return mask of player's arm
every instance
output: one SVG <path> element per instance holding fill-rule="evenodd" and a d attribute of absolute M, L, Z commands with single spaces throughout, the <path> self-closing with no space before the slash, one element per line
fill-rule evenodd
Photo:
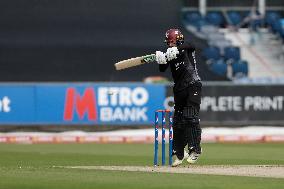
<path fill-rule="evenodd" d="M 164 53 L 160 51 L 156 51 L 156 62 L 159 64 L 167 64 L 167 62 L 172 61 L 170 60 L 176 59 L 178 54 L 179 54 L 179 51 L 177 47 L 171 47 L 167 49 L 166 53 Z"/>
<path fill-rule="evenodd" d="M 159 65 L 159 68 L 160 72 L 165 72 L 169 65 L 169 63 L 168 62 L 177 58 L 177 56 L 179 53 L 179 51 L 177 47 L 171 47 L 167 49 L 166 53 L 164 53 L 160 51 L 156 51 L 156 61 Z"/>

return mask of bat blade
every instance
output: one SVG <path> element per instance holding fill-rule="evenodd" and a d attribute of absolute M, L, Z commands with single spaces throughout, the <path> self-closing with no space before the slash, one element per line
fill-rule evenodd
<path fill-rule="evenodd" d="M 156 58 L 155 54 L 151 54 L 149 55 L 142 56 L 140 57 L 132 58 L 118 62 L 115 65 L 116 70 L 121 70 L 136 66 L 152 62 L 154 62 Z"/>

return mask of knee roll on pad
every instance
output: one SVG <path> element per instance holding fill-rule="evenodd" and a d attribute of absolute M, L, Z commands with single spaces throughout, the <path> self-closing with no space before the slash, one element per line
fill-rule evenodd
<path fill-rule="evenodd" d="M 199 116 L 198 115 L 199 112 L 197 108 L 193 106 L 187 106 L 183 108 L 183 112 L 182 113 L 184 118 L 189 119 L 191 119 Z"/>
<path fill-rule="evenodd" d="M 192 127 L 196 127 L 194 126 L 199 125 L 199 110 L 197 107 L 193 106 L 186 106 L 180 111 L 181 110 L 176 110 L 174 115 L 173 126 L 179 128 Z"/>
<path fill-rule="evenodd" d="M 191 122 L 193 124 L 199 124 L 199 111 L 196 107 L 192 106 L 187 106 L 185 107 L 184 107 L 183 111 L 182 115 L 183 113 L 183 117 L 186 122 Z"/>
<path fill-rule="evenodd" d="M 173 123 L 173 127 L 181 129 L 182 127 L 183 129 L 183 119 L 184 121 L 182 111 L 180 111 L 176 110 L 174 114 Z"/>

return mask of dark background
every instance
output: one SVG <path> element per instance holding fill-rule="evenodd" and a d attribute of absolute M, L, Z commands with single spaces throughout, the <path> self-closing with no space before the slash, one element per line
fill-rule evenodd
<path fill-rule="evenodd" d="M 251 7 L 255 1 L 257 5 L 259 3 L 255 0 L 207 0 L 207 6 L 210 7 L 231 7 L 235 6 L 240 7 Z M 266 0 L 266 6 L 284 6 L 284 1 L 282 0 Z M 199 0 L 183 0 L 184 5 L 187 6 L 194 7 L 198 7 L 199 3 Z"/>
<path fill-rule="evenodd" d="M 208 44 L 204 41 L 198 40 L 184 29 L 181 24 L 180 14 L 183 1 L 161 0 L 151 0 L 135 1 L 131 0 L 107 1 L 83 0 L 62 0 L 58 1 L 48 0 L 0 0 L 0 81 L 123 81 L 142 81 L 145 77 L 159 75 L 171 78 L 169 71 L 165 74 L 158 73 L 157 64 L 145 65 L 118 72 L 114 70 L 113 64 L 121 60 L 153 53 L 164 48 L 164 32 L 170 28 L 179 28 L 184 32 L 186 39 L 196 44 L 200 73 L 203 80 L 224 80 L 208 71 L 204 61 L 199 55 L 202 48 Z"/>

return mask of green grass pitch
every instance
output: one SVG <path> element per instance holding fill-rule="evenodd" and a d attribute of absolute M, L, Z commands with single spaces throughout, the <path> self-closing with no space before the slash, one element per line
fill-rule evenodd
<path fill-rule="evenodd" d="M 31 144 L 0 144 L 0 189 L 11 189 L 15 188 L 28 189 L 79 189 L 96 188 L 100 189 L 109 188 L 121 188 L 125 189 L 136 188 L 180 188 L 187 188 L 197 189 L 201 188 L 220 189 L 254 189 L 263 188 L 276 189 L 284 188 L 284 179 L 250 177 L 230 176 L 198 175 L 191 174 L 157 173 L 135 172 L 109 171 L 57 168 L 52 166 L 104 165 L 146 165 L 151 166 L 153 162 L 153 144 Z M 203 153 L 198 165 L 249 165 L 266 164 L 284 165 L 284 144 L 261 143 L 259 144 L 203 144 Z"/>

